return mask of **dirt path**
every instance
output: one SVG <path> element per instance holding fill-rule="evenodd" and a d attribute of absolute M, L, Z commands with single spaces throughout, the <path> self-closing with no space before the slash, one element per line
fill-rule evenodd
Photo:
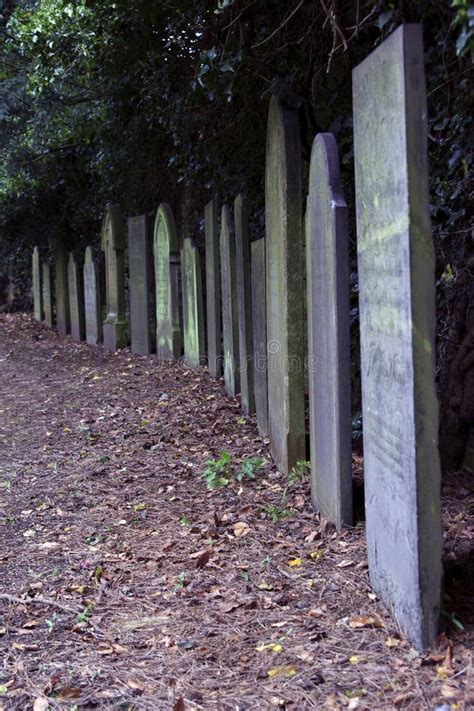
<path fill-rule="evenodd" d="M 362 525 L 337 535 L 311 512 L 305 481 L 294 483 L 282 501 L 287 483 L 268 462 L 241 484 L 233 477 L 251 457 L 270 458 L 252 420 L 242 419 L 238 402 L 226 397 L 222 385 L 181 365 L 159 366 L 154 358 L 132 358 L 127 350 L 117 355 L 63 339 L 26 317 L 0 316 L 0 696 L 0 710 L 60 708 L 163 709 L 392 709 L 468 708 L 474 704 L 471 625 L 464 633 L 451 626 L 435 654 L 420 656 L 398 637 L 396 627 L 372 593 L 368 582 Z M 458 547 L 473 539 L 464 513 L 470 508 L 464 499 L 449 504 L 447 538 L 452 561 Z M 208 459 L 218 458 L 225 449 L 232 457 L 231 484 L 211 492 L 201 474 Z"/>

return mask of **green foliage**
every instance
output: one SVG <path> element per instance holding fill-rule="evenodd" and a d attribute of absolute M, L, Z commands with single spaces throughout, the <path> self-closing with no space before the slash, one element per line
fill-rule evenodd
<path fill-rule="evenodd" d="M 232 455 L 226 451 L 222 451 L 220 455 L 219 459 L 208 460 L 202 476 L 206 481 L 209 489 L 216 489 L 224 487 L 230 484 L 235 480 L 241 483 L 246 479 L 251 481 L 255 479 L 257 471 L 265 464 L 265 460 L 259 457 L 252 457 L 244 459 L 240 468 L 236 473 L 234 472 Z"/>
<path fill-rule="evenodd" d="M 291 518 L 295 516 L 295 511 L 284 507 L 269 504 L 261 507 L 261 511 L 265 513 L 270 519 L 272 523 L 277 523 L 286 518 Z"/>
<path fill-rule="evenodd" d="M 232 474 L 232 455 L 226 451 L 222 451 L 218 460 L 214 459 L 206 461 L 206 467 L 201 476 L 206 480 L 209 489 L 217 489 L 226 486 L 230 483 Z"/>
<path fill-rule="evenodd" d="M 236 476 L 236 479 L 241 483 L 244 479 L 253 480 L 256 478 L 256 474 L 259 469 L 265 464 L 265 460 L 259 457 L 253 457 L 243 460 L 241 467 Z"/>

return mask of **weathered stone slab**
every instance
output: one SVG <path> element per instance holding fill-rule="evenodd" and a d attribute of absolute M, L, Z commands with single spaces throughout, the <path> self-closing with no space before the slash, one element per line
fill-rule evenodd
<path fill-rule="evenodd" d="M 204 314 L 200 263 L 199 254 L 197 249 L 190 238 L 185 238 L 181 254 L 182 276 L 184 357 L 186 363 L 192 367 L 205 366 L 204 319 Z"/>
<path fill-rule="evenodd" d="M 54 323 L 53 306 L 53 291 L 52 287 L 53 285 L 51 273 L 51 265 L 47 262 L 42 263 L 42 293 L 43 303 L 44 319 L 47 325 L 52 328 Z"/>
<path fill-rule="evenodd" d="M 253 374 L 252 318 L 251 269 L 247 206 L 245 199 L 239 194 L 234 202 L 235 238 L 236 273 L 236 284 L 238 319 L 239 364 L 240 370 L 240 392 L 242 409 L 247 415 L 255 410 L 255 404 Z"/>
<path fill-rule="evenodd" d="M 220 378 L 223 371 L 222 336 L 221 315 L 221 293 L 219 251 L 219 237 L 217 221 L 217 204 L 215 198 L 206 205 L 205 212 L 206 275 L 206 299 L 207 321 L 208 367 L 210 376 L 214 378 Z"/>
<path fill-rule="evenodd" d="M 427 168 L 427 119 L 421 26 L 404 24 L 353 71 L 356 194 L 358 244 L 366 518 L 369 569 L 372 585 L 386 605 L 392 609 L 400 626 L 413 643 L 420 649 L 431 644 L 437 635 L 441 580 L 440 472 L 437 443 L 438 409 L 434 381 L 434 257 L 428 209 Z"/>
<path fill-rule="evenodd" d="M 133 354 L 142 355 L 151 354 L 150 316 L 150 283 L 149 247 L 148 220 L 147 215 L 141 215 L 128 218 L 128 239 L 129 273 L 130 323 L 131 349 Z"/>
<path fill-rule="evenodd" d="M 222 319 L 225 387 L 228 394 L 234 397 L 240 390 L 238 314 L 236 278 L 235 247 L 235 241 L 231 218 L 230 210 L 227 205 L 223 205 L 221 212 L 220 247 L 221 282 L 222 304 Z"/>
<path fill-rule="evenodd" d="M 89 245 L 85 251 L 85 257 L 83 273 L 85 310 L 85 320 L 86 342 L 92 345 L 96 345 L 102 341 L 101 293 L 100 286 L 99 269 L 93 253 L 92 249 Z"/>
<path fill-rule="evenodd" d="M 352 525 L 352 465 L 351 446 L 352 442 L 349 319 L 349 265 L 347 209 L 340 181 L 338 150 L 334 136 L 328 133 L 316 135 L 312 147 L 306 215 L 306 256 L 308 335 L 308 362 L 312 495 L 313 505 L 322 516 L 331 520 L 339 528 L 344 524 Z"/>
<path fill-rule="evenodd" d="M 268 371 L 268 403 L 270 448 L 278 469 L 285 474 L 289 473 L 298 460 L 305 460 L 304 387 L 303 288 L 303 257 L 301 149 L 297 114 L 282 104 L 278 98 L 273 96 L 270 104 L 267 133 L 265 205 L 266 227 L 266 283 L 267 305 Z"/>
<path fill-rule="evenodd" d="M 68 334 L 70 329 L 69 294 L 68 287 L 67 264 L 67 257 L 66 252 L 62 244 L 59 244 L 56 249 L 55 262 L 55 287 L 56 309 L 56 325 L 59 335 L 64 336 Z"/>
<path fill-rule="evenodd" d="M 254 386 L 255 404 L 258 430 L 261 436 L 266 438 L 268 434 L 268 401 L 267 378 L 267 365 L 266 290 L 265 239 L 261 238 L 251 243 L 251 284 L 252 306 L 253 354 Z"/>
<path fill-rule="evenodd" d="M 41 278 L 41 269 L 40 256 L 38 247 L 34 247 L 32 259 L 32 286 L 34 309 L 34 318 L 38 321 L 42 321 L 43 312 Z"/>
<path fill-rule="evenodd" d="M 82 276 L 82 269 L 79 265 L 75 253 L 71 252 L 69 255 L 68 266 L 68 278 L 71 336 L 76 341 L 84 340 L 85 331 L 84 324 L 84 296 Z"/>
<path fill-rule="evenodd" d="M 156 350 L 160 360 L 171 360 L 179 357 L 183 350 L 183 337 L 181 325 L 179 302 L 179 276 L 180 264 L 178 238 L 173 212 L 168 204 L 162 203 L 158 209 L 155 222 L 153 243 L 156 299 Z"/>
<path fill-rule="evenodd" d="M 106 290 L 106 302 L 107 314 L 103 326 L 103 334 L 104 348 L 109 351 L 114 352 L 118 349 L 126 346 L 128 342 L 128 327 L 125 310 L 125 286 L 124 259 L 125 241 L 122 215 L 119 205 L 108 204 L 102 223 L 101 246 L 105 256 Z"/>

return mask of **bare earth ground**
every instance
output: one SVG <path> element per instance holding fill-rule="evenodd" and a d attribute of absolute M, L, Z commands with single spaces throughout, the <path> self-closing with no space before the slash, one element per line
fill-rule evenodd
<path fill-rule="evenodd" d="M 132 358 L 128 349 L 116 355 L 62 338 L 25 316 L 0 316 L 0 710 L 105 708 L 114 709 L 372 709 L 474 709 L 472 559 L 474 501 L 468 477 L 451 480 L 443 497 L 447 574 L 446 629 L 432 652 L 420 656 L 398 635 L 397 627 L 370 589 L 365 558 L 363 523 L 338 535 L 311 511 L 306 480 L 291 487 L 285 504 L 280 501 L 287 482 L 269 462 L 250 480 L 210 492 L 200 474 L 208 460 L 227 450 L 233 455 L 236 472 L 244 459 L 258 455 L 270 459 L 266 445 L 257 434 L 255 421 L 242 419 L 238 401 L 227 397 L 221 384 L 180 364 L 160 366 L 154 357 Z M 277 508 L 286 516 L 271 522 Z"/>

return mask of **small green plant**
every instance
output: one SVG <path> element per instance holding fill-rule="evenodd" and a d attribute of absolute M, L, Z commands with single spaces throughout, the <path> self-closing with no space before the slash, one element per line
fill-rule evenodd
<path fill-rule="evenodd" d="M 440 614 L 447 618 L 450 624 L 455 627 L 459 630 L 461 631 L 465 631 L 465 628 L 463 624 L 456 616 L 455 612 L 447 612 L 442 610 Z"/>
<path fill-rule="evenodd" d="M 180 518 L 178 522 L 181 526 L 187 526 L 191 524 L 193 522 L 186 516 L 184 516 Z"/>
<path fill-rule="evenodd" d="M 217 489 L 228 485 L 231 481 L 232 469 L 232 455 L 226 451 L 222 451 L 219 459 L 208 460 L 206 463 L 206 468 L 202 474 L 202 476 L 206 481 L 209 489 Z"/>
<path fill-rule="evenodd" d="M 286 502 L 287 495 L 289 490 L 296 484 L 304 480 L 307 474 L 310 470 L 311 466 L 310 462 L 303 460 L 298 460 L 296 464 L 292 469 L 288 475 L 287 483 L 283 492 L 281 501 L 282 503 Z"/>
<path fill-rule="evenodd" d="M 289 509 L 280 507 L 273 505 L 267 504 L 269 505 L 262 506 L 261 509 L 270 519 L 272 523 L 276 523 L 283 519 L 293 517 L 295 514 L 295 512 Z"/>
<path fill-rule="evenodd" d="M 259 457 L 250 457 L 252 458 L 247 458 L 243 461 L 240 469 L 235 478 L 241 483 L 244 479 L 254 480 L 256 476 L 256 472 L 265 464 L 265 460 Z"/>
<path fill-rule="evenodd" d="M 60 619 L 58 614 L 57 613 L 53 613 L 51 617 L 51 618 L 45 620 L 45 622 L 48 628 L 48 631 L 50 634 L 59 620 Z"/>
<path fill-rule="evenodd" d="M 79 623 L 83 623 L 87 621 L 87 619 L 92 613 L 95 607 L 95 603 L 89 603 L 84 609 L 77 617 L 77 622 Z"/>
<path fill-rule="evenodd" d="M 176 586 L 175 584 L 175 590 L 178 590 L 184 588 L 186 584 L 186 573 L 187 572 L 183 571 L 178 575 Z"/>

